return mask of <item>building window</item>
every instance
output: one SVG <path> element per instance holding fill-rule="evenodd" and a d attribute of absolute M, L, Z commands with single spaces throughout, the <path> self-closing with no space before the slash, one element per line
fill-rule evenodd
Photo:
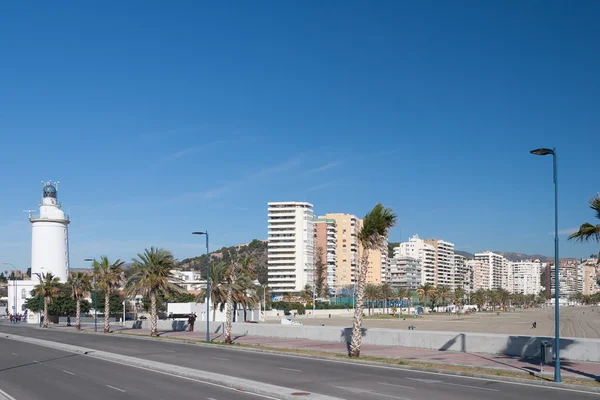
<path fill-rule="evenodd" d="M 26 299 L 27 298 L 26 295 L 26 289 L 22 289 L 21 292 L 21 297 L 22 299 Z"/>

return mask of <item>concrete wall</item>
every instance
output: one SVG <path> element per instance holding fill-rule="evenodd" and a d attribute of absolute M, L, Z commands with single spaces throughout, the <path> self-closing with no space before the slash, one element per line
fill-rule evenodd
<path fill-rule="evenodd" d="M 368 345 L 377 345 L 399 347 L 407 347 L 434 350 L 495 354 L 526 358 L 538 358 L 540 354 L 540 345 L 542 341 L 549 341 L 554 344 L 554 339 L 549 337 L 475 333 L 467 333 L 417 330 L 413 331 L 371 328 L 365 329 L 362 343 Z M 232 334 L 297 339 L 302 339 L 344 343 L 349 342 L 351 335 L 351 328 L 332 327 L 326 326 L 232 323 Z M 600 362 L 600 339 L 570 338 L 561 338 L 561 359 L 579 361 Z M 187 330 L 187 321 L 169 321 L 159 320 L 158 325 L 158 330 L 174 330 L 178 331 Z M 151 328 L 148 320 L 143 321 L 127 321 L 126 326 L 144 329 Z M 223 324 L 219 322 L 211 322 L 211 332 L 218 333 L 223 333 Z M 205 332 L 205 324 L 196 322 L 194 331 Z"/>

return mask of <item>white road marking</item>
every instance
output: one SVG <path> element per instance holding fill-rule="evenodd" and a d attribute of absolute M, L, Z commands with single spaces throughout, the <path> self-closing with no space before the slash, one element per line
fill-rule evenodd
<path fill-rule="evenodd" d="M 401 385 L 393 384 L 382 382 L 378 382 L 378 384 L 389 386 L 401 388 L 411 389 L 415 389 L 414 387 L 410 387 Z"/>
<path fill-rule="evenodd" d="M 65 370 L 62 370 L 62 372 L 63 372 L 70 375 L 75 375 L 75 373 Z"/>
<path fill-rule="evenodd" d="M 370 390 L 357 388 L 347 387 L 337 386 L 333 386 L 337 388 L 346 390 L 353 393 L 362 394 L 368 394 L 375 395 L 381 397 L 385 397 L 397 399 L 402 400 L 411 400 L 404 397 L 395 396 L 381 393 Z"/>
<path fill-rule="evenodd" d="M 174 353 L 176 352 L 172 350 L 164 350 L 165 352 Z"/>
<path fill-rule="evenodd" d="M 18 356 L 18 354 L 16 353 L 10 353 L 13 354 L 11 355 Z"/>
<path fill-rule="evenodd" d="M 16 400 L 16 399 L 1 389 L 0 390 L 0 398 L 3 398 L 7 400 Z"/>
<path fill-rule="evenodd" d="M 229 359 L 215 357 L 211 357 L 212 359 L 225 361 L 229 361 Z"/>
<path fill-rule="evenodd" d="M 483 387 L 468 385 L 459 384 L 447 382 L 442 382 L 442 384 L 450 385 L 455 386 L 465 387 L 477 389 L 481 390 L 492 391 L 498 392 L 500 390 L 496 389 L 484 388 Z"/>
<path fill-rule="evenodd" d="M 126 393 L 126 391 L 122 389 L 109 385 L 105 385 L 110 388 L 121 392 Z"/>
<path fill-rule="evenodd" d="M 207 398 L 207 400 L 215 400 L 217 399 L 211 398 Z"/>
<path fill-rule="evenodd" d="M 113 363 L 148 371 L 155 373 L 169 376 L 174 377 L 180 379 L 192 381 L 198 383 L 204 384 L 234 391 L 239 392 L 239 390 L 227 386 L 192 378 L 186 377 L 181 376 L 162 371 L 158 371 L 140 366 L 129 364 L 124 363 L 116 361 L 108 361 Z M 267 395 L 259 394 L 255 393 L 245 392 L 245 394 L 252 396 L 264 398 L 272 400 L 278 400 L 278 399 Z M 12 398 L 8 400 L 17 400 Z"/>
<path fill-rule="evenodd" d="M 40 361 L 34 359 L 33 362 L 36 363 L 40 363 Z"/>
<path fill-rule="evenodd" d="M 280 367 L 281 370 L 284 370 L 296 372 L 302 372 L 302 371 L 298 369 L 294 369 L 290 368 Z"/>

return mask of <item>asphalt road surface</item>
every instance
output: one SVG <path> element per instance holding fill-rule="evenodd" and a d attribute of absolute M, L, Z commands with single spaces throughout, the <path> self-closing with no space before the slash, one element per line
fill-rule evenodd
<path fill-rule="evenodd" d="M 39 338 L 120 354 L 236 377 L 352 400 L 387 399 L 416 400 L 430 400 L 434 399 L 455 400 L 484 399 L 488 400 L 538 398 L 546 400 L 562 400 L 570 396 L 577 396 L 577 400 L 600 399 L 598 394 L 557 389 L 497 381 L 490 379 L 479 379 L 398 369 L 392 367 L 359 365 L 335 360 L 330 361 L 283 355 L 263 353 L 218 347 L 193 345 L 162 340 L 147 340 L 132 338 L 116 334 L 104 335 L 62 331 L 58 328 L 44 330 L 23 325 L 17 327 L 0 323 L 0 332 Z M 214 399 L 221 398 L 215 394 Z M 134 389 L 129 385 L 129 391 Z"/>
<path fill-rule="evenodd" d="M 261 397 L 237 392 L 229 389 L 136 368 L 130 367 L 44 347 L 16 341 L 0 340 L 0 399 L 16 400 L 67 399 L 105 400 L 110 399 L 153 399 L 160 400 L 171 399 L 248 400 L 261 399 Z"/>

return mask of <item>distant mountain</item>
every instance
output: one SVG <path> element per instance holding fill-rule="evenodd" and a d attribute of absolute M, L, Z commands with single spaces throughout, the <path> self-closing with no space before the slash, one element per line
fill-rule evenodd
<path fill-rule="evenodd" d="M 457 254 L 461 255 L 468 259 L 474 259 L 474 254 L 464 251 L 456 250 L 455 249 L 454 253 Z"/>
<path fill-rule="evenodd" d="M 251 257 L 257 272 L 259 280 L 261 284 L 266 283 L 267 279 L 267 254 L 268 244 L 266 240 L 253 239 L 251 242 L 234 246 L 224 247 L 214 252 L 210 253 L 210 258 L 211 264 L 222 261 L 227 262 L 236 257 L 242 258 Z M 206 265 L 206 254 L 182 260 L 179 264 L 180 269 L 195 270 L 200 270 L 202 275 L 205 275 Z"/>

